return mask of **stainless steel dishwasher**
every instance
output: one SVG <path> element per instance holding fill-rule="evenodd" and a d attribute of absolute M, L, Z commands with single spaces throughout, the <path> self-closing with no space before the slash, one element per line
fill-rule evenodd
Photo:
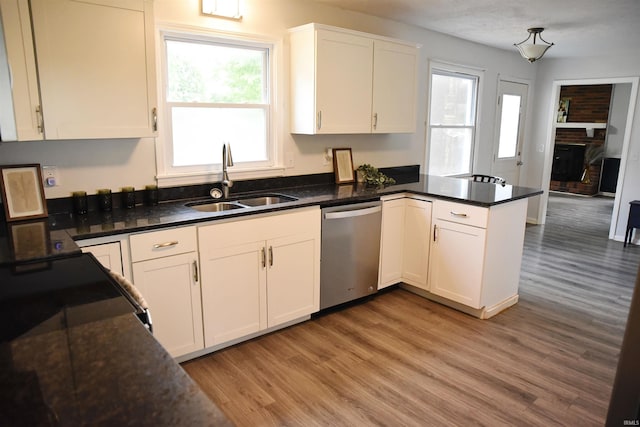
<path fill-rule="evenodd" d="M 322 209 L 322 231 L 320 284 L 320 308 L 323 309 L 353 300 L 377 292 L 382 208 L 380 201 L 374 201 L 327 208 Z"/>

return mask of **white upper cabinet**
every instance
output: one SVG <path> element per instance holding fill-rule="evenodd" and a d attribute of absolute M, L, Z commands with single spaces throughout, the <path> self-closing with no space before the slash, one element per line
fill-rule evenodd
<path fill-rule="evenodd" d="M 366 38 L 338 32 L 319 30 L 316 35 L 317 42 L 316 87 L 316 128 L 319 133 L 369 133 L 371 126 L 371 120 L 373 53 L 373 40 Z"/>
<path fill-rule="evenodd" d="M 385 38 L 369 34 L 316 24 L 310 24 L 290 29 L 291 65 L 291 132 L 303 134 L 396 133 L 415 132 L 417 64 L 418 52 L 415 44 Z"/>
<path fill-rule="evenodd" d="M 33 39 L 31 31 L 29 5 L 27 0 L 0 0 L 0 8 L 3 44 L 0 49 L 6 49 L 0 57 L 1 68 L 0 75 L 0 139 L 4 141 L 27 140 L 43 140 L 41 109 L 38 86 L 35 56 L 33 48 Z"/>
<path fill-rule="evenodd" d="M 415 132 L 416 122 L 416 110 L 417 50 L 415 46 L 378 40 L 375 43 L 374 55 L 373 96 L 372 111 L 373 115 L 372 132 L 377 133 L 410 133 Z"/>
<path fill-rule="evenodd" d="M 34 122 L 44 129 L 44 139 L 77 139 L 132 138 L 153 136 L 155 129 L 155 87 L 152 1 L 143 0 L 2 0 L 3 23 L 22 26 L 21 38 L 17 31 L 5 32 L 9 66 L 14 80 L 24 79 L 24 58 L 33 61 L 34 54 L 28 50 L 35 48 L 35 60 L 38 76 L 35 84 L 41 99 L 33 98 L 37 93 L 27 65 L 28 97 L 14 92 L 14 108 L 18 127 L 17 140 L 43 139 L 42 135 L 20 131 L 22 122 Z M 33 35 L 33 44 L 26 39 Z"/>

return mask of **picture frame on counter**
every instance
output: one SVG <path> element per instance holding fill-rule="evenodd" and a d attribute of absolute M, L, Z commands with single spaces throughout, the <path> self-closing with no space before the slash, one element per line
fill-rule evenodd
<path fill-rule="evenodd" d="M 5 217 L 7 222 L 30 219 L 44 218 L 48 216 L 43 184 L 41 168 L 39 164 L 25 164 L 21 165 L 0 165 L 0 191 L 2 195 L 2 201 L 5 212 Z"/>
<path fill-rule="evenodd" d="M 353 164 L 351 148 L 338 148 L 332 150 L 335 179 L 336 184 L 350 183 L 355 182 L 355 174 Z"/>

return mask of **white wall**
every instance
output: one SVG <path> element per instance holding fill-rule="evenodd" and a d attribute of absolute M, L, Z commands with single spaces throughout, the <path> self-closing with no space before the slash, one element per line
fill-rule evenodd
<path fill-rule="evenodd" d="M 617 84 L 613 86 L 612 98 L 609 113 L 605 147 L 605 157 L 611 157 L 620 158 L 622 153 L 623 143 L 623 138 L 627 120 L 627 114 L 632 86 L 629 82 L 624 84 Z"/>
<path fill-rule="evenodd" d="M 432 59 L 485 69 L 485 80 L 481 82 L 483 91 L 474 169 L 480 171 L 490 171 L 493 148 L 497 83 L 499 76 L 527 81 L 533 84 L 537 67 L 523 60 L 515 50 L 505 51 L 484 46 L 392 21 L 350 12 L 305 0 L 245 0 L 244 19 L 238 22 L 199 15 L 200 0 L 154 0 L 154 11 L 157 25 L 168 23 L 239 33 L 257 34 L 280 40 L 283 47 L 279 72 L 278 109 L 279 135 L 284 145 L 284 152 L 293 157 L 294 166 L 285 170 L 288 176 L 332 171 L 332 165 L 324 160 L 324 152 L 327 147 L 352 147 L 354 164 L 369 163 L 379 167 L 424 163 L 425 151 L 425 123 L 427 106 L 428 60 Z M 418 89 L 417 130 L 415 134 L 384 135 L 292 136 L 288 131 L 288 53 L 286 39 L 287 29 L 310 22 L 318 22 L 415 42 L 422 45 Z M 93 192 L 98 188 L 109 187 L 116 190 L 125 185 L 143 186 L 154 181 L 156 172 L 154 148 L 151 140 L 146 139 L 139 141 L 58 141 L 0 144 L 0 164 L 13 164 L 27 162 L 59 166 L 62 185 L 45 191 L 48 198 L 68 196 L 71 191 L 82 190 Z"/>
<path fill-rule="evenodd" d="M 640 75 L 640 50 L 618 57 L 604 57 L 585 59 L 545 59 L 539 62 L 536 83 L 536 92 L 531 119 L 532 130 L 527 153 L 528 161 L 524 166 L 522 186 L 542 187 L 547 192 L 549 177 L 543 175 L 551 169 L 544 171 L 550 147 L 550 137 L 551 121 L 554 116 L 556 99 L 552 99 L 554 82 L 565 80 L 573 80 L 577 85 L 582 78 L 586 81 L 597 79 L 629 79 Z M 616 227 L 615 235 L 618 240 L 622 237 L 628 214 L 628 202 L 640 198 L 640 108 L 637 97 L 635 102 L 635 111 L 630 134 L 629 152 L 625 163 L 620 167 L 625 169 L 622 188 L 615 197 L 620 199 L 620 207 L 618 215 L 614 220 Z M 544 200 L 540 198 L 530 200 L 528 216 L 532 218 L 544 219 L 540 216 L 546 208 Z"/>

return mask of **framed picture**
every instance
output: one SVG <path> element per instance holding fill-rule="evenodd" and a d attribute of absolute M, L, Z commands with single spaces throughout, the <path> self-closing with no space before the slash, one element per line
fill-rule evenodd
<path fill-rule="evenodd" d="M 42 178 L 41 169 L 39 164 L 29 164 L 25 165 L 10 165 L 0 166 L 0 189 L 7 222 L 26 219 L 30 219 L 47 217 L 47 209 Z"/>
<path fill-rule="evenodd" d="M 561 98 L 559 102 L 559 105 L 557 115 L 557 122 L 560 123 L 566 123 L 568 114 L 570 99 L 572 98 Z"/>
<path fill-rule="evenodd" d="M 344 183 L 350 183 L 355 181 L 355 177 L 353 165 L 351 148 L 340 148 L 336 149 L 333 149 L 333 159 L 335 178 L 335 182 L 339 184 Z"/>

